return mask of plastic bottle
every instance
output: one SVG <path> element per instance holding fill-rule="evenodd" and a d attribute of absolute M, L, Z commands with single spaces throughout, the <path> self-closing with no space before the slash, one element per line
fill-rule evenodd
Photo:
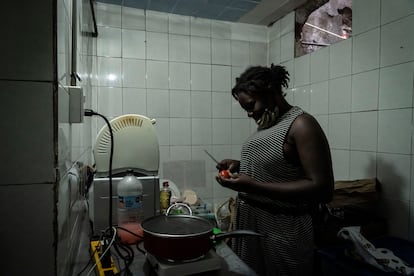
<path fill-rule="evenodd" d="M 171 194 L 172 194 L 168 181 L 165 181 L 164 180 L 162 189 L 160 191 L 160 196 L 159 194 L 160 200 L 160 210 L 162 214 L 165 214 L 166 211 L 170 205 Z"/>
<path fill-rule="evenodd" d="M 126 175 L 118 184 L 117 190 L 118 196 L 118 234 L 122 242 L 130 244 L 135 243 L 141 239 L 138 236 L 142 237 L 143 232 L 140 224 L 143 218 L 143 186 L 140 180 L 134 175 L 132 170 L 128 170 Z M 134 235 L 122 229 L 126 229 L 136 234 Z"/>

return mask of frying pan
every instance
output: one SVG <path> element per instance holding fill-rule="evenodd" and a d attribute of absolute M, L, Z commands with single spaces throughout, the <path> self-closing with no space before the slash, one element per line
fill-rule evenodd
<path fill-rule="evenodd" d="M 262 237 L 265 235 L 249 230 L 238 230 L 217 234 L 213 234 L 214 226 L 209 220 L 204 218 L 190 215 L 168 215 L 171 205 L 165 215 L 154 216 L 146 219 L 141 223 L 144 233 L 144 247 L 147 252 L 157 257 L 169 260 L 178 261 L 191 260 L 199 258 L 203 256 L 214 247 L 215 242 L 219 241 L 228 237 L 234 237 L 251 236 Z M 186 204 L 180 204 L 188 207 Z M 176 203 L 176 205 L 181 203 Z"/>

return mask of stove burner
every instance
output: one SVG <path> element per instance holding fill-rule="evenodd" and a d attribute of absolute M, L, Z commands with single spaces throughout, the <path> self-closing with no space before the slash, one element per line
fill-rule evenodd
<path fill-rule="evenodd" d="M 192 259 L 176 260 L 172 259 L 158 258 L 159 260 L 163 260 L 167 262 L 176 264 L 185 263 L 193 262 L 201 260 L 205 258 L 206 256 L 207 255 L 202 255 L 200 256 Z"/>
<path fill-rule="evenodd" d="M 156 257 L 148 253 L 146 257 L 147 261 L 151 264 L 152 268 L 158 276 L 174 276 L 178 275 L 182 276 L 186 275 L 190 275 L 198 273 L 216 270 L 220 270 L 221 266 L 222 259 L 214 250 L 210 250 L 207 254 L 198 258 L 190 260 L 179 261 L 173 260 L 168 260 Z"/>

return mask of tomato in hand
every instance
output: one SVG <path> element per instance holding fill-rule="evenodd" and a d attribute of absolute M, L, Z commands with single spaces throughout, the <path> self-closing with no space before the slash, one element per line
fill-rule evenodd
<path fill-rule="evenodd" d="M 221 170 L 219 173 L 220 176 L 224 178 L 230 178 L 230 171 L 228 170 Z"/>

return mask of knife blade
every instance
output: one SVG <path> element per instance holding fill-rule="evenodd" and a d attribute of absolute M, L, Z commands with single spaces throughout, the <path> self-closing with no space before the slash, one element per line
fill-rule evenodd
<path fill-rule="evenodd" d="M 217 164 L 219 164 L 219 162 L 205 149 L 204 148 L 205 153 Z"/>

